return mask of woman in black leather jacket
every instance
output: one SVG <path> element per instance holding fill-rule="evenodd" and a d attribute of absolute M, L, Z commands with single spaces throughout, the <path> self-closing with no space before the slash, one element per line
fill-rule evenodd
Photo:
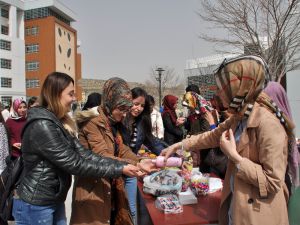
<path fill-rule="evenodd" d="M 22 135 L 22 154 L 24 161 L 24 175 L 15 195 L 13 205 L 13 215 L 17 225 L 23 224 L 30 225 L 38 224 L 57 225 L 66 225 L 65 207 L 64 202 L 71 183 L 71 174 L 82 176 L 115 178 L 123 174 L 129 176 L 138 176 L 140 172 L 138 168 L 120 161 L 102 157 L 92 153 L 92 151 L 84 149 L 78 141 L 76 137 L 76 131 L 75 126 L 72 120 L 67 114 L 71 107 L 71 103 L 75 100 L 74 85 L 74 80 L 66 74 L 56 72 L 51 74 L 47 77 L 41 91 L 40 101 L 42 107 L 32 108 L 28 115 L 28 121 L 24 128 Z"/>

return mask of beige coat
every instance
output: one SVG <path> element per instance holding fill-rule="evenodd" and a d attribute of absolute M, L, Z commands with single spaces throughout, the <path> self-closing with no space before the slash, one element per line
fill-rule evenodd
<path fill-rule="evenodd" d="M 117 211 L 117 215 L 115 216 L 116 224 L 125 225 L 132 225 L 132 220 L 129 211 L 128 202 L 124 186 L 124 182 L 122 178 L 120 178 L 113 180 L 101 178 L 97 179 L 91 178 L 76 177 L 74 185 L 73 193 L 72 212 L 70 225 L 78 224 L 82 225 L 87 224 L 100 225 L 105 224 L 109 225 L 110 223 L 111 210 L 113 206 Z M 107 119 L 102 110 L 98 109 L 100 114 L 98 115 L 91 112 L 81 113 L 77 118 L 80 126 L 79 137 L 81 143 L 87 148 L 100 155 L 112 158 L 114 158 L 114 140 L 113 135 L 107 123 Z M 120 145 L 119 157 L 126 161 L 135 164 L 139 161 L 137 157 L 125 144 Z M 112 191 L 112 182 L 114 183 L 115 191 Z"/>
<path fill-rule="evenodd" d="M 233 225 L 262 225 L 266 224 L 275 225 L 288 225 L 287 202 L 286 196 L 288 196 L 287 189 L 284 181 L 287 164 L 287 146 L 288 138 L 284 128 L 276 117 L 265 108 L 257 104 L 255 104 L 252 112 L 247 122 L 247 126 L 241 136 L 240 141 L 237 146 L 237 150 L 244 159 L 237 167 L 233 162 L 229 161 L 225 177 L 219 216 L 219 225 L 228 225 L 228 213 L 231 200 L 232 202 Z M 195 149 L 204 149 L 218 146 L 222 132 L 230 128 L 236 129 L 238 121 L 237 117 L 233 116 L 220 125 L 217 129 L 206 133 L 193 136 L 182 143 L 188 148 Z M 230 182 L 231 176 L 233 180 L 234 189 L 231 195 Z"/>

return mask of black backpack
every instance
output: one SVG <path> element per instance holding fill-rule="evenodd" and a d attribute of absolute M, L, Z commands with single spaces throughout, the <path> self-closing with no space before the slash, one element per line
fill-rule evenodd
<path fill-rule="evenodd" d="M 8 220 L 14 220 L 13 216 L 12 215 L 12 210 L 14 191 L 20 182 L 22 176 L 21 175 L 23 171 L 23 160 L 22 156 L 21 156 L 17 158 L 13 158 L 9 155 L 6 159 L 6 162 L 7 166 L 1 174 L 0 177 L 0 211 L 0 225 L 6 225 Z"/>

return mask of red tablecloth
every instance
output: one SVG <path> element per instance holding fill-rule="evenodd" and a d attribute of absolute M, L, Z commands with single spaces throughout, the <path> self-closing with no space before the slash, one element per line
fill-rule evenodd
<path fill-rule="evenodd" d="M 157 209 L 154 203 L 155 197 L 151 195 L 143 193 L 143 186 L 142 182 L 138 182 L 138 186 L 140 193 L 141 197 L 144 201 L 149 214 L 153 224 L 156 225 L 185 225 L 214 224 L 218 224 L 218 215 L 221 198 L 221 191 L 216 192 L 205 196 L 198 197 L 198 204 L 188 205 L 183 205 L 183 212 L 178 214 L 165 214 Z"/>

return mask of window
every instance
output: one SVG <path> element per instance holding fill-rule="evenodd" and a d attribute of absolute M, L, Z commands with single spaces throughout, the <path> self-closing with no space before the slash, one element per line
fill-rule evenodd
<path fill-rule="evenodd" d="M 39 27 L 37 26 L 33 26 L 31 29 L 31 35 L 35 36 L 39 34 Z"/>
<path fill-rule="evenodd" d="M 1 68 L 7 69 L 11 69 L 11 60 L 9 59 L 5 59 L 1 58 L 0 61 L 1 59 Z"/>
<path fill-rule="evenodd" d="M 25 11 L 24 20 L 30 20 L 38 18 L 42 18 L 50 16 L 53 16 L 63 22 L 69 25 L 70 25 L 70 20 L 69 20 L 63 16 L 57 13 L 48 7 L 42 7 L 44 8 L 39 8 L 28 10 Z"/>
<path fill-rule="evenodd" d="M 1 25 L 1 34 L 8 35 L 9 31 L 8 27 L 3 25 Z"/>
<path fill-rule="evenodd" d="M 35 53 L 39 51 L 39 45 L 37 44 L 30 44 L 26 45 L 25 49 L 26 53 Z"/>
<path fill-rule="evenodd" d="M 11 48 L 11 42 L 10 41 L 2 40 L 1 38 L 0 43 L 0 49 L 7 50 L 9 50 L 10 52 Z"/>
<path fill-rule="evenodd" d="M 4 88 L 11 88 L 12 86 L 12 78 L 1 77 L 1 87 Z"/>
<path fill-rule="evenodd" d="M 39 69 L 39 62 L 37 61 L 29 61 L 31 62 L 26 62 L 26 71 L 35 71 Z"/>
<path fill-rule="evenodd" d="M 26 79 L 26 88 L 35 88 L 40 87 L 39 80 L 40 79 Z"/>
<path fill-rule="evenodd" d="M 10 106 L 12 101 L 12 96 L 1 96 L 1 102 L 5 105 Z"/>
<path fill-rule="evenodd" d="M 1 8 L 1 16 L 5 18 L 9 18 L 9 13 L 7 9 Z"/>
<path fill-rule="evenodd" d="M 31 27 L 26 27 L 25 30 L 25 35 L 27 36 L 31 35 Z"/>

